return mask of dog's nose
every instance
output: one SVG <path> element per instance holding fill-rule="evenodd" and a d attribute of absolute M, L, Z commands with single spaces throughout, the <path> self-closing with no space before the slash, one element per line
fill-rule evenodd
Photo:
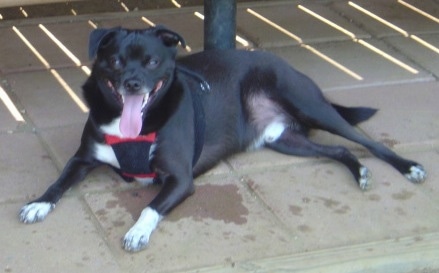
<path fill-rule="evenodd" d="M 140 90 L 142 85 L 140 80 L 135 79 L 125 80 L 124 86 L 126 90 L 126 91 L 131 92 L 136 92 Z"/>

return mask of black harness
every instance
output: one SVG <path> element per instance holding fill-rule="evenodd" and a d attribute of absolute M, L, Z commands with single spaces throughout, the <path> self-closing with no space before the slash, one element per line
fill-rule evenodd
<path fill-rule="evenodd" d="M 120 168 L 113 168 L 125 181 L 130 182 L 134 180 L 134 178 L 156 178 L 156 173 L 150 168 L 150 158 L 151 148 L 156 139 L 156 132 L 145 135 L 140 135 L 135 138 L 122 138 L 117 136 L 104 134 L 104 138 L 106 144 L 111 146 L 120 165 Z M 193 165 L 195 165 L 201 154 L 204 145 L 205 123 L 205 118 L 204 109 L 201 102 L 201 92 L 191 92 L 194 112 L 194 125 L 195 147 L 193 159 Z M 209 92 L 210 88 L 207 82 L 198 74 L 185 68 L 177 67 L 177 71 L 181 72 L 197 80 L 200 84 L 200 90 Z"/>

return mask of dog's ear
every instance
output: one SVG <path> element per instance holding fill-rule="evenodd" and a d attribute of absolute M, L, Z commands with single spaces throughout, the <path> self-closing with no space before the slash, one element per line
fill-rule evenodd
<path fill-rule="evenodd" d="M 157 26 L 159 27 L 155 27 L 154 31 L 155 35 L 163 41 L 164 45 L 168 46 L 169 47 L 174 47 L 178 45 L 178 42 L 184 48 L 187 46 L 183 37 L 177 33 L 166 28 L 161 26 Z"/>
<path fill-rule="evenodd" d="M 96 29 L 92 31 L 89 37 L 89 59 L 93 59 L 97 54 L 99 48 L 102 44 L 105 39 L 105 38 L 119 30 L 121 29 L 119 28 L 113 28 L 109 29 Z"/>

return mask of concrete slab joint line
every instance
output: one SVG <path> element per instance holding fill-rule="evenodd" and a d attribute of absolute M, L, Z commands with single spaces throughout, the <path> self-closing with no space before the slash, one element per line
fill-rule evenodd
<path fill-rule="evenodd" d="M 257 260 L 252 260 L 234 263 L 232 267 L 228 266 L 219 266 L 202 269 L 196 272 L 212 273 L 245 272 L 256 272 L 260 273 L 279 272 L 292 272 L 309 273 L 314 272 L 337 273 L 372 272 L 401 273 L 407 272 L 408 273 L 434 273 L 439 272 L 439 261 L 436 256 L 439 255 L 439 235 L 436 233 L 424 235 L 421 243 L 419 237 L 408 237 L 385 241 L 375 242 L 364 244 L 341 247 L 282 256 Z"/>

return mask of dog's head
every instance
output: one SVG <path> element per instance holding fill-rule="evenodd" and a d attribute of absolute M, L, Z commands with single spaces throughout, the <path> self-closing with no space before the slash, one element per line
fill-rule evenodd
<path fill-rule="evenodd" d="M 178 34 L 163 27 L 153 27 L 148 29 L 138 30 L 132 30 L 120 28 L 104 29 L 96 29 L 90 34 L 89 51 L 90 58 L 95 58 L 92 75 L 96 79 L 107 102 L 121 109 L 121 115 L 120 130 L 125 137 L 137 137 L 141 131 L 143 112 L 155 101 L 160 99 L 172 80 L 175 68 L 176 47 L 179 43 L 185 48 L 184 39 Z"/>

